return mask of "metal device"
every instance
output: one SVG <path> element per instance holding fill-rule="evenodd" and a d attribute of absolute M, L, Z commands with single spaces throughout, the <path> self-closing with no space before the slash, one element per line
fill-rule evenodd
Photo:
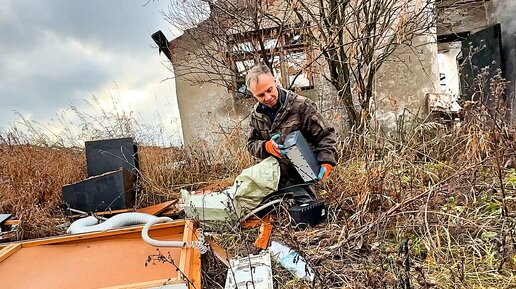
<path fill-rule="evenodd" d="M 302 229 L 308 226 L 314 226 L 318 224 L 323 222 L 326 218 L 326 207 L 322 201 L 315 200 L 311 200 L 311 201 L 295 205 L 289 208 L 288 211 L 290 215 L 294 222 L 295 226 Z"/>
<path fill-rule="evenodd" d="M 64 202 L 71 208 L 86 212 L 99 212 L 109 210 L 116 210 L 130 208 L 134 206 L 135 200 L 134 182 L 130 172 L 124 169 L 110 172 L 96 176 L 88 178 L 82 181 L 76 183 L 64 185 L 62 189 L 62 194 Z"/>
<path fill-rule="evenodd" d="M 110 139 L 91 141 L 85 141 L 85 148 L 87 168 L 88 177 L 91 177 L 114 171 L 122 168 L 132 173 L 131 177 L 135 179 L 139 169 L 138 150 L 133 138 L 121 138 L 117 139 Z"/>
<path fill-rule="evenodd" d="M 294 131 L 287 135 L 283 144 L 285 148 L 287 157 L 292 163 L 295 167 L 297 171 L 302 178 L 305 182 L 309 182 L 316 181 L 320 169 L 320 165 L 314 153 L 311 149 L 309 145 L 304 137 L 300 131 Z"/>

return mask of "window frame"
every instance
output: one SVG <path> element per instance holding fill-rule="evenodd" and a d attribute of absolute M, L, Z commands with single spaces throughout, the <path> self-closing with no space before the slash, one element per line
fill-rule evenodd
<path fill-rule="evenodd" d="M 245 76 L 247 71 L 258 62 L 262 63 L 263 51 L 269 58 L 278 57 L 277 66 L 273 66 L 273 76 L 279 77 L 281 86 L 290 89 L 294 89 L 306 90 L 314 88 L 314 79 L 312 73 L 304 72 L 308 81 L 308 85 L 302 86 L 295 86 L 290 84 L 289 77 L 295 75 L 304 68 L 301 64 L 296 74 L 289 74 L 287 64 L 290 55 L 297 53 L 304 53 L 305 57 L 304 63 L 311 62 L 313 58 L 313 49 L 303 36 L 302 26 L 296 26 L 294 27 L 278 27 L 266 28 L 256 31 L 250 31 L 232 34 L 227 37 L 228 42 L 226 56 L 230 69 L 235 72 L 233 79 L 233 83 L 235 88 L 234 95 L 237 99 L 244 99 L 252 97 L 252 95 L 245 86 Z M 235 49 L 235 45 L 252 44 L 247 51 Z M 295 38 L 295 35 L 300 35 L 301 41 L 296 40 L 296 43 L 285 43 L 290 37 Z M 275 44 L 262 50 L 260 44 L 265 45 L 268 40 L 272 40 Z M 240 63 L 245 63 L 249 64 L 241 67 Z"/>

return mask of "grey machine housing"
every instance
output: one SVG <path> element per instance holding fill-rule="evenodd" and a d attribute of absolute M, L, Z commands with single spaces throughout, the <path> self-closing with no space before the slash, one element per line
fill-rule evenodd
<path fill-rule="evenodd" d="M 294 131 L 287 135 L 283 144 L 286 151 L 286 156 L 292 163 L 301 177 L 306 182 L 316 181 L 320 169 L 320 165 L 314 153 L 311 149 L 309 145 L 303 135 L 300 131 Z"/>

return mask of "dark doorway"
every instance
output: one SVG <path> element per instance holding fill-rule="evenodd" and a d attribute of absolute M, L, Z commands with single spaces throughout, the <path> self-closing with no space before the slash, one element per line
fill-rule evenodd
<path fill-rule="evenodd" d="M 503 61 L 501 51 L 502 44 L 501 33 L 501 27 L 499 23 L 474 33 L 469 34 L 462 42 L 461 54 L 458 58 L 459 67 L 460 83 L 461 100 L 481 101 L 488 104 L 492 102 L 490 98 L 490 93 L 489 80 L 497 73 L 498 69 L 502 69 Z"/>

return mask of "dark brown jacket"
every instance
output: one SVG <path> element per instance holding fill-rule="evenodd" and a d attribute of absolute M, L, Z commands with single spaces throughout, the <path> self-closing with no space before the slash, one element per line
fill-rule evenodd
<path fill-rule="evenodd" d="M 272 124 L 259 102 L 255 105 L 251 114 L 250 123 L 250 130 L 247 143 L 248 150 L 251 154 L 260 159 L 265 159 L 271 155 L 265 150 L 264 144 L 275 134 L 281 134 L 278 143 L 282 144 L 289 133 L 299 129 L 316 155 L 319 162 L 334 165 L 337 163 L 336 144 L 336 137 L 334 128 L 328 125 L 323 117 L 317 110 L 315 103 L 309 99 L 298 95 L 290 91 L 286 91 L 286 97 L 275 118 Z M 292 166 L 286 158 L 280 160 L 280 165 L 282 168 L 282 174 L 292 174 L 293 170 Z"/>

